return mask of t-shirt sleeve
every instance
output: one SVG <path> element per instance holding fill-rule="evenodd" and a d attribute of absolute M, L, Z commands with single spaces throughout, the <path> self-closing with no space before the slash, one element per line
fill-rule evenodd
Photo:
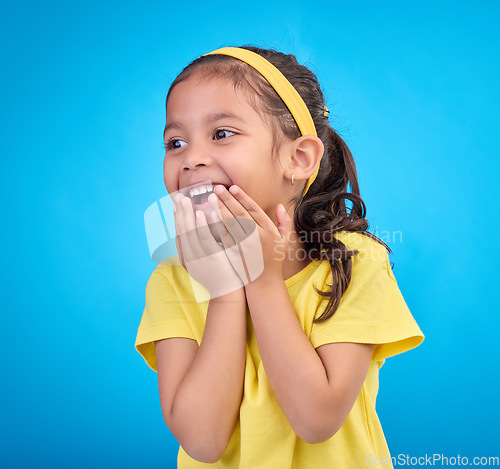
<path fill-rule="evenodd" d="M 146 285 L 145 298 L 145 307 L 138 330 L 135 343 L 135 347 L 152 370 L 157 371 L 157 365 L 154 341 L 168 338 L 181 337 L 196 339 L 192 328 L 186 316 L 185 305 L 180 299 L 179 285 L 175 285 L 167 269 L 173 269 L 175 266 L 164 266 L 163 270 L 159 265 L 152 273 Z"/>
<path fill-rule="evenodd" d="M 424 336 L 412 315 L 403 297 L 391 268 L 386 249 L 381 245 L 375 246 L 376 241 L 369 241 L 372 246 L 367 249 L 358 249 L 359 254 L 354 257 L 350 284 L 344 293 L 338 307 L 333 316 L 321 323 L 314 323 L 311 330 L 310 340 L 315 348 L 328 343 L 345 342 L 375 344 L 371 361 L 378 361 L 407 351 L 421 344 Z M 321 302 L 323 310 L 318 310 L 317 318 L 323 312 L 327 300 Z M 328 291 L 328 287 L 324 284 L 322 291 Z M 329 284 L 332 278 L 330 273 Z"/>

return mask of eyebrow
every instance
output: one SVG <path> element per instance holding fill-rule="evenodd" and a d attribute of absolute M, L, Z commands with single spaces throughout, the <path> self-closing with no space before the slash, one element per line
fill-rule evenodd
<path fill-rule="evenodd" d="M 212 113 L 207 115 L 204 121 L 205 123 L 218 121 L 226 119 L 230 119 L 237 120 L 243 123 L 246 123 L 242 118 L 232 113 L 228 112 L 220 112 L 216 113 Z M 164 138 L 168 130 L 173 129 L 179 129 L 183 127 L 182 124 L 176 121 L 174 121 L 165 126 L 163 134 Z"/>

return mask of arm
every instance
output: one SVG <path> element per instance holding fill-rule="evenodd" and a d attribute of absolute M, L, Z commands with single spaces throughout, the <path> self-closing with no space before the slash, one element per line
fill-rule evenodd
<path fill-rule="evenodd" d="M 264 262 L 264 271 L 257 279 L 245 286 L 246 297 L 262 360 L 269 382 L 279 403 L 292 427 L 299 437 L 309 443 L 318 443 L 331 437 L 341 427 L 352 407 L 365 379 L 371 358 L 372 344 L 327 344 L 315 350 L 302 329 L 291 303 L 282 275 L 283 262 L 293 223 L 282 205 L 276 208 L 277 226 L 261 208 L 238 186 L 232 186 L 229 191 L 222 187 L 218 195 L 222 203 L 220 211 L 226 211 L 225 205 L 233 217 L 254 220 L 259 234 L 261 255 Z"/>
<path fill-rule="evenodd" d="M 238 419 L 243 390 L 246 344 L 246 305 L 244 289 L 210 300 L 204 332 L 200 346 L 193 339 L 177 338 L 166 339 L 155 342 L 160 400 L 164 420 L 169 428 L 185 451 L 192 457 L 202 462 L 213 463 L 222 457 Z"/>
<path fill-rule="evenodd" d="M 299 437 L 308 443 L 317 443 L 327 440 L 339 430 L 347 417 L 365 380 L 370 362 L 373 346 L 369 344 L 341 343 L 324 345 L 315 350 L 302 329 L 292 305 L 285 285 L 281 276 L 263 276 L 245 287 L 250 312 L 261 356 L 269 382 L 278 401 L 292 427 Z"/>

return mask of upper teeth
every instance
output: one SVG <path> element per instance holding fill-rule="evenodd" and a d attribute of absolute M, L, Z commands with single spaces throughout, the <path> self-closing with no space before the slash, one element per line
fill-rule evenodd
<path fill-rule="evenodd" d="M 213 191 L 213 186 L 199 186 L 199 187 L 191 189 L 189 192 L 190 196 L 193 197 L 194 195 L 198 195 Z"/>

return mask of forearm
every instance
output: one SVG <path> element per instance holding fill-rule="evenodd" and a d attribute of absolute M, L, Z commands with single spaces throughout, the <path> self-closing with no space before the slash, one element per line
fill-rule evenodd
<path fill-rule="evenodd" d="M 282 278 L 261 278 L 246 286 L 246 296 L 261 356 L 269 382 L 278 401 L 292 427 L 299 436 L 306 436 L 310 429 L 320 424 L 325 414 L 329 389 L 328 379 L 323 363 L 302 329 L 292 305 L 285 285 Z"/>
<path fill-rule="evenodd" d="M 246 346 L 246 305 L 244 289 L 211 300 L 209 304 L 204 332 L 200 345 L 192 364 L 179 385 L 171 410 L 171 419 L 176 422 L 180 441 L 185 441 L 187 445 L 197 447 L 205 445 L 225 448 L 233 431 L 238 418 L 243 389 Z"/>

